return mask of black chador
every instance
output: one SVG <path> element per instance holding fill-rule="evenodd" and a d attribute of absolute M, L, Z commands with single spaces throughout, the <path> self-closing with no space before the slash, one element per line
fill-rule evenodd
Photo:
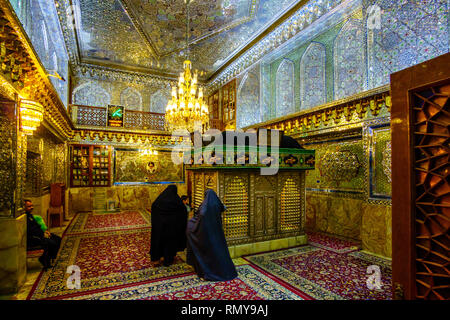
<path fill-rule="evenodd" d="M 177 193 L 177 187 L 174 185 L 170 185 L 159 195 L 152 205 L 151 210 L 151 225 L 152 223 L 151 238 L 150 255 L 153 262 L 160 260 L 161 257 L 164 257 L 164 265 L 167 266 L 173 263 L 175 256 L 178 251 L 183 251 L 186 247 L 186 238 L 185 233 L 187 221 L 187 212 L 186 207 Z"/>
<path fill-rule="evenodd" d="M 199 277 L 212 281 L 226 281 L 231 280 L 237 277 L 237 272 L 229 253 L 222 225 L 221 213 L 225 211 L 225 207 L 214 191 L 208 188 L 205 193 L 205 198 L 193 218 L 188 221 L 187 233 L 187 263 L 193 266 Z"/>

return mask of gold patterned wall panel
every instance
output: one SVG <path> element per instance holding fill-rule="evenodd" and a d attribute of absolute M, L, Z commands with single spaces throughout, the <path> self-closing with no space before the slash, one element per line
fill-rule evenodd
<path fill-rule="evenodd" d="M 15 133 L 15 124 L 16 124 L 14 116 L 14 104 L 1 102 L 0 105 L 0 216 L 11 216 L 13 205 L 15 181 L 14 168 L 14 142 L 16 134 Z"/>
<path fill-rule="evenodd" d="M 226 238 L 229 239 L 244 238 L 249 236 L 249 205 L 248 182 L 248 175 L 244 174 L 238 175 L 234 174 L 225 175 L 225 193 L 223 197 L 224 203 L 227 209 L 223 214 L 223 226 Z"/>
<path fill-rule="evenodd" d="M 43 162 L 43 187 L 49 187 L 51 183 L 55 182 L 55 160 L 56 146 L 53 142 L 48 139 L 44 139 Z"/>
<path fill-rule="evenodd" d="M 116 148 L 114 154 L 114 184 L 141 183 L 157 183 L 166 182 L 175 183 L 184 181 L 184 173 L 183 164 L 175 164 L 172 160 L 170 150 L 159 150 L 157 155 L 144 155 L 137 149 L 126 149 Z"/>
<path fill-rule="evenodd" d="M 389 123 L 381 120 L 367 123 L 364 129 L 364 141 L 368 167 L 366 168 L 368 195 L 369 199 L 390 200 L 391 196 L 391 136 Z"/>
<path fill-rule="evenodd" d="M 309 191 L 327 191 L 331 190 L 335 191 L 363 193 L 365 189 L 365 178 L 364 171 L 366 159 L 364 153 L 363 142 L 361 139 L 355 140 L 349 140 L 341 139 L 336 141 L 327 141 L 305 145 L 305 148 L 316 150 L 317 165 L 315 170 L 306 172 L 306 186 Z"/>
<path fill-rule="evenodd" d="M 27 140 L 26 135 L 19 133 L 17 138 L 16 169 L 16 190 L 15 194 L 16 212 L 17 215 L 19 210 L 23 208 L 23 201 L 25 193 L 26 185 L 25 187 L 26 175 L 27 153 Z"/>
<path fill-rule="evenodd" d="M 27 152 L 26 169 L 26 182 L 25 187 L 26 185 L 25 191 L 26 197 L 32 197 L 40 196 L 42 185 L 42 161 L 41 154 L 32 152 Z"/>
<path fill-rule="evenodd" d="M 66 144 L 57 144 L 56 147 L 56 156 L 55 154 L 56 167 L 55 182 L 60 183 L 66 183 L 66 179 L 67 175 L 66 173 L 67 165 L 67 152 L 68 152 Z"/>

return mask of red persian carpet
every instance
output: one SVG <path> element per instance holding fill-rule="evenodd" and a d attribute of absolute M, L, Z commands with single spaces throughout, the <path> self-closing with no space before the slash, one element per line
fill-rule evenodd
<path fill-rule="evenodd" d="M 308 243 L 311 245 L 339 253 L 345 253 L 358 250 L 360 246 L 355 242 L 338 239 L 334 237 L 330 237 L 330 236 L 315 232 L 307 232 L 308 239 Z"/>
<path fill-rule="evenodd" d="M 69 299 L 110 300 L 300 300 L 309 298 L 300 292 L 295 292 L 287 288 L 249 265 L 237 266 L 238 278 L 231 281 L 221 282 L 213 282 L 203 281 L 193 274 L 171 278 L 160 281 L 152 281 L 133 286 L 129 286 L 105 291 L 88 294 L 82 294 L 73 296 Z"/>
<path fill-rule="evenodd" d="M 100 233 L 90 233 L 74 235 L 64 235 L 61 247 L 55 266 L 47 271 L 42 273 L 29 295 L 29 299 L 63 298 L 68 295 L 95 290 L 99 290 L 112 287 L 133 284 L 154 279 L 158 279 L 193 272 L 192 268 L 183 262 L 181 257 L 177 256 L 174 264 L 169 267 L 154 267 L 150 265 L 150 228 L 142 229 L 111 231 Z M 68 279 L 67 268 L 72 265 L 77 265 L 81 272 L 81 289 L 68 289 L 66 284 Z"/>
<path fill-rule="evenodd" d="M 75 234 L 91 232 L 115 231 L 125 229 L 133 229 L 150 227 L 150 215 L 145 211 L 124 211 L 122 212 L 113 213 L 107 212 L 94 212 L 78 213 L 74 218 L 72 222 L 67 229 L 66 234 Z"/>
<path fill-rule="evenodd" d="M 388 260 L 361 252 L 350 252 L 356 249 L 354 243 L 318 234 L 308 234 L 311 245 L 249 256 L 244 259 L 233 260 L 237 266 L 238 278 L 227 282 L 211 282 L 203 281 L 194 274 L 192 268 L 185 263 L 184 253 L 178 254 L 174 264 L 168 267 L 150 265 L 149 253 L 151 229 L 148 212 L 127 211 L 118 213 L 87 213 L 77 214 L 64 235 L 56 263 L 53 267 L 40 274 L 27 299 L 93 299 L 174 300 L 178 299 L 189 300 L 286 300 L 309 299 L 391 299 L 391 268 Z M 80 268 L 81 289 L 69 289 L 67 283 L 71 274 L 67 274 L 68 267 L 76 265 Z M 380 287 L 370 289 L 367 282 L 369 265 L 379 269 Z"/>
<path fill-rule="evenodd" d="M 295 287 L 310 296 L 316 299 L 381 300 L 391 299 L 391 268 L 388 260 L 360 252 L 354 252 L 341 254 L 310 246 L 296 248 L 245 257 L 247 260 L 271 274 Z M 373 287 L 371 289 L 367 283 L 370 275 L 373 271 L 368 272 L 369 266 L 377 266 L 380 273 L 380 288 Z"/>

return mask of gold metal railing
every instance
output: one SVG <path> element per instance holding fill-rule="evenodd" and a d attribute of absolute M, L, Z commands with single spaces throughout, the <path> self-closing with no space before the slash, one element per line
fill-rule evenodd
<path fill-rule="evenodd" d="M 165 123 L 164 114 L 158 113 L 129 110 L 124 110 L 123 127 L 128 129 L 151 130 L 165 131 Z M 70 107 L 70 111 L 74 124 L 78 126 L 97 127 L 107 127 L 107 107 L 100 107 L 81 105 L 76 105 L 72 104 Z"/>

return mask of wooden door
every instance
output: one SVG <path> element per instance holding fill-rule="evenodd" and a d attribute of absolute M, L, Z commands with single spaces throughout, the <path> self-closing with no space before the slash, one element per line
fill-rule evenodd
<path fill-rule="evenodd" d="M 255 193 L 255 208 L 254 213 L 255 217 L 254 228 L 254 236 L 265 236 L 275 234 L 277 231 L 277 220 L 276 215 L 277 209 L 276 200 L 277 196 L 276 192 L 277 184 L 277 178 L 274 176 L 262 176 L 258 173 L 254 173 L 255 177 L 254 187 Z"/>
<path fill-rule="evenodd" d="M 450 91 L 450 53 L 391 75 L 391 88 L 392 104 L 391 117 L 392 151 L 392 245 L 393 293 L 395 299 L 424 299 L 429 300 L 450 298 L 450 286 L 448 261 L 450 214 L 449 157 Z"/>

